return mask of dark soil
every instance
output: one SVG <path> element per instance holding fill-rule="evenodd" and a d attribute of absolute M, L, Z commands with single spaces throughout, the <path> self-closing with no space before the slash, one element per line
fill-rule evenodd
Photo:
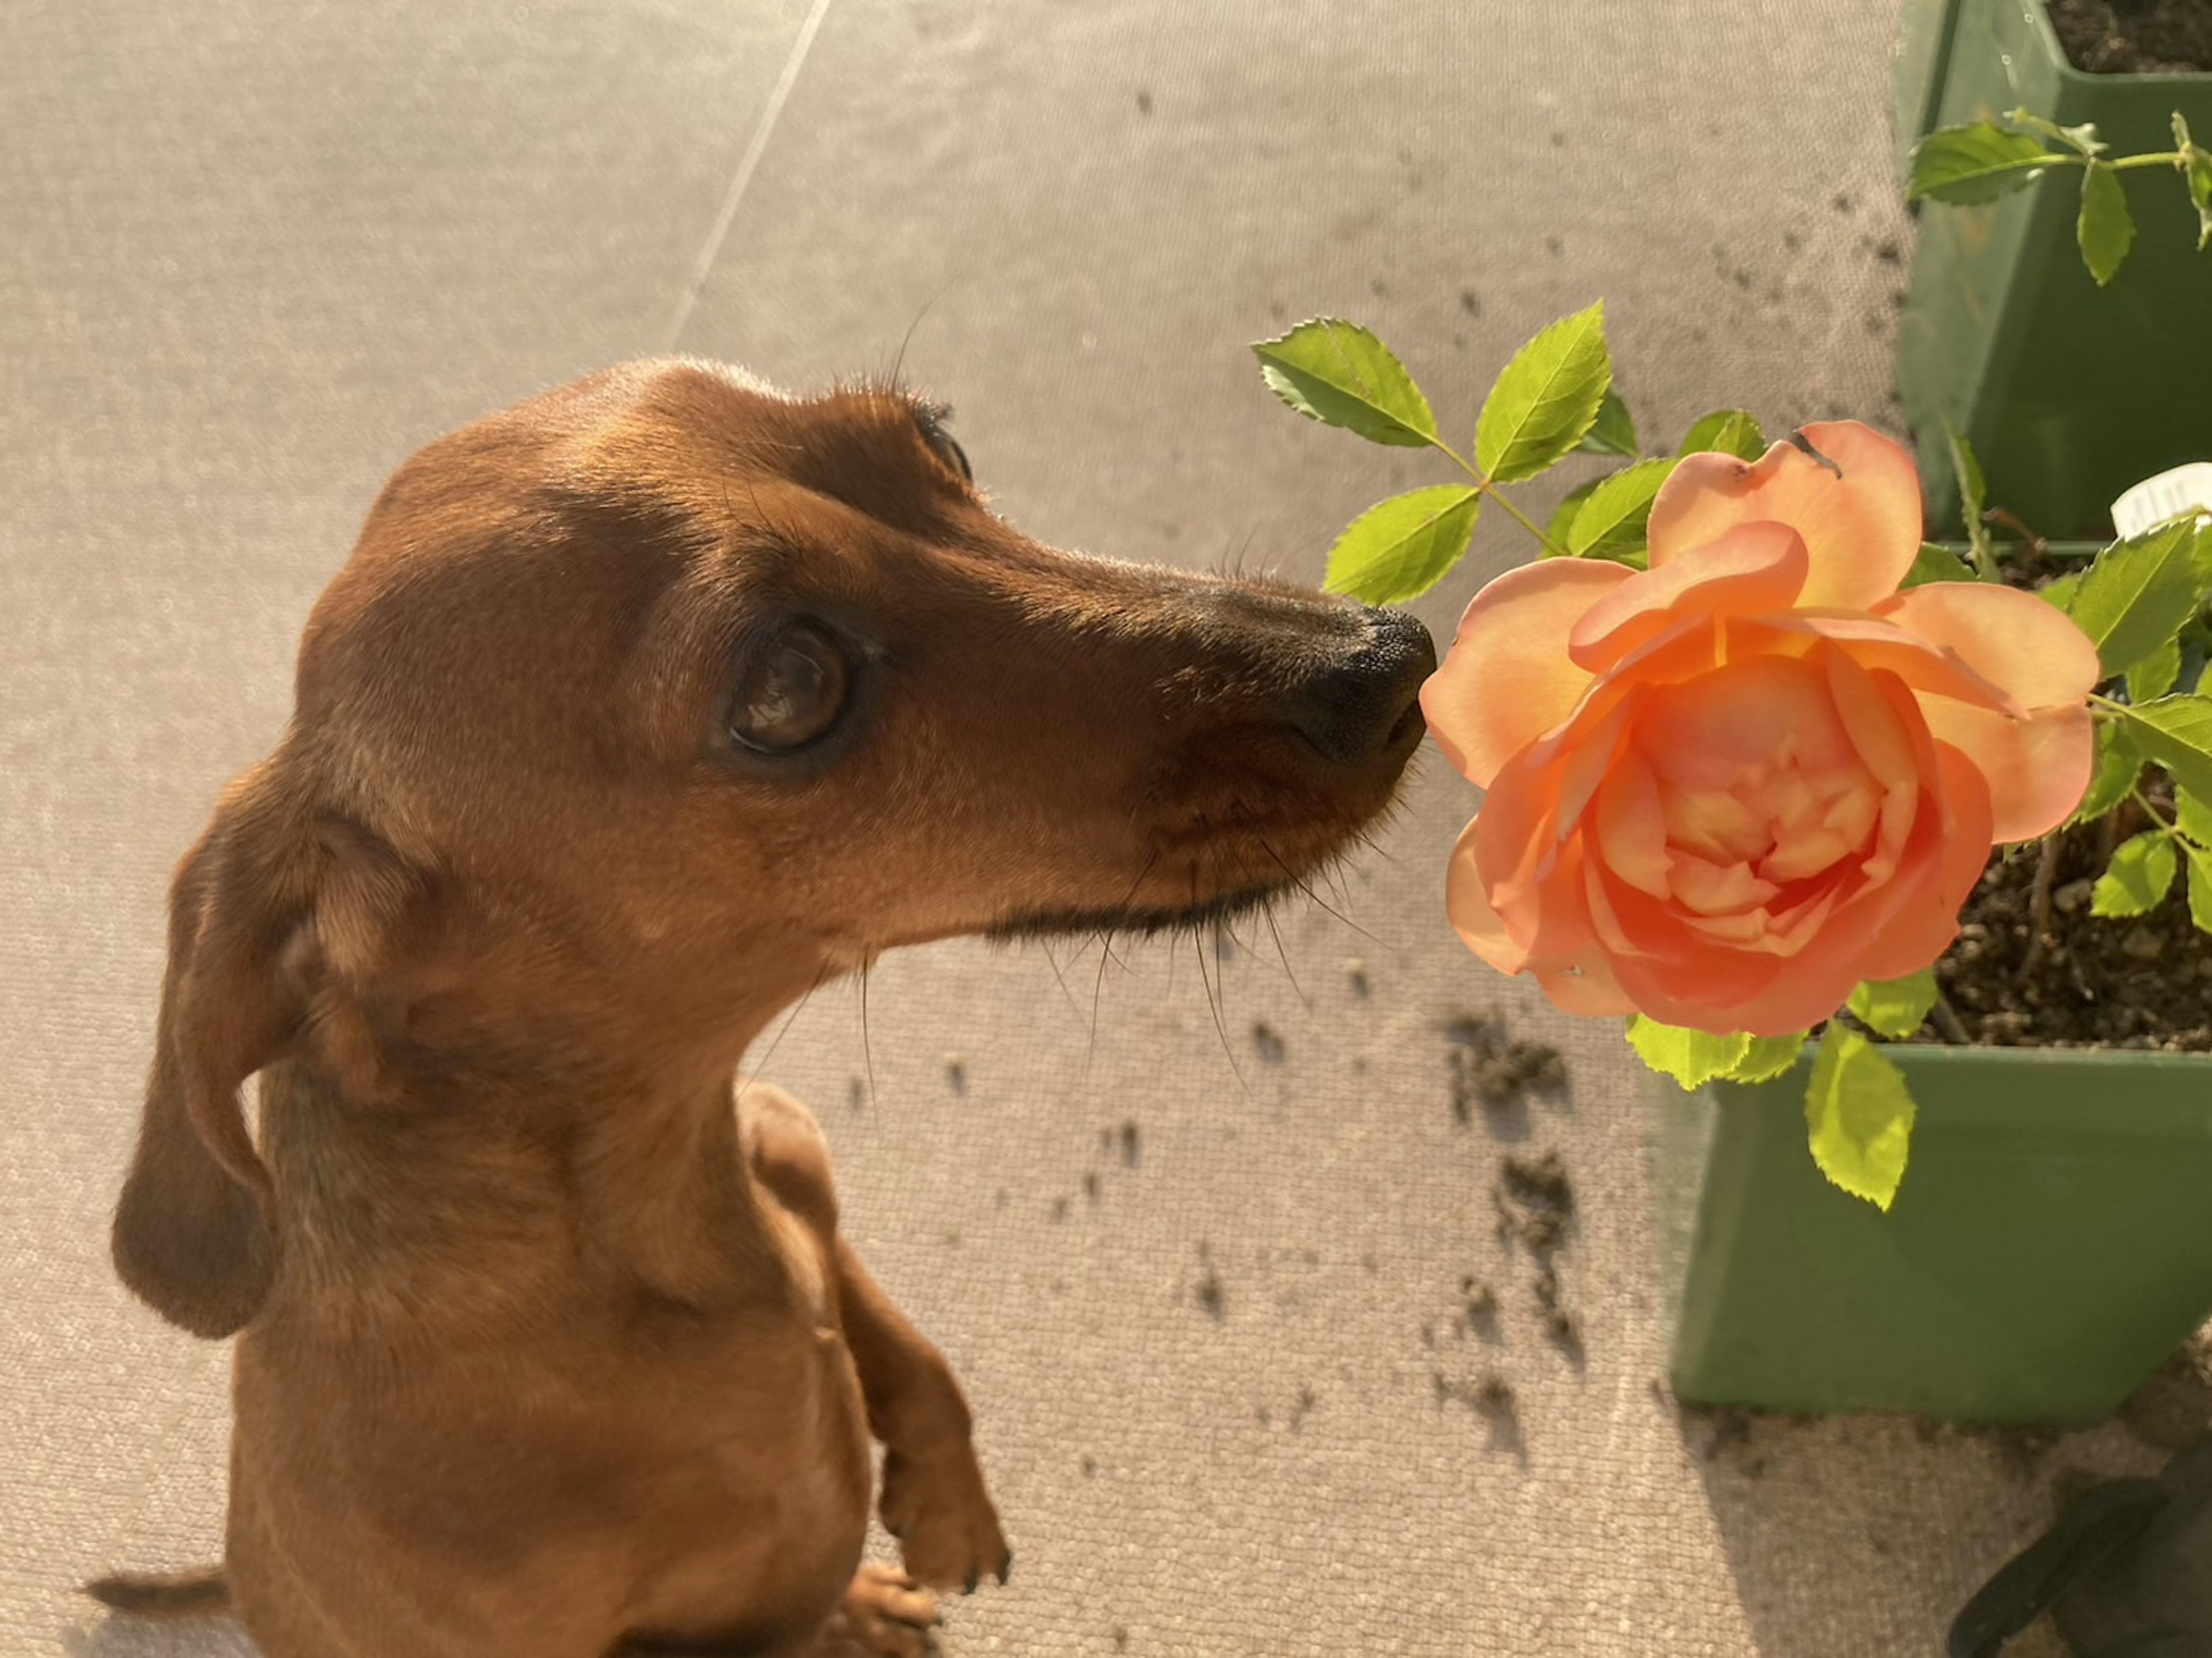
<path fill-rule="evenodd" d="M 1488 1112 L 1507 1112 L 1520 1105 L 1529 1090 L 1554 1095 L 1564 1090 L 1567 1079 L 1564 1060 L 1555 1048 L 1509 1038 L 1503 1024 L 1492 1017 L 1466 1013 L 1448 1022 L 1444 1028 L 1450 1075 L 1450 1102 L 1455 1121 L 1463 1126 L 1472 1123 L 1472 1105 L 1479 1100 Z"/>
<path fill-rule="evenodd" d="M 2105 919 L 2090 914 L 2090 892 L 2117 842 L 2148 826 L 2138 807 L 2128 804 L 2103 820 L 2063 831 L 2050 841 L 2015 848 L 1995 859 L 1962 913 L 1961 938 L 1935 969 L 1942 999 L 1920 1039 L 1992 1046 L 2100 1047 L 2212 1053 L 2212 938 L 2191 922 L 2185 870 L 2163 903 L 2139 918 Z M 2163 807 L 2166 786 L 2154 771 L 2145 793 Z"/>
<path fill-rule="evenodd" d="M 2047 9 L 2068 57 L 2076 68 L 2089 73 L 2186 73 L 2212 70 L 2212 0 L 2051 0 Z"/>

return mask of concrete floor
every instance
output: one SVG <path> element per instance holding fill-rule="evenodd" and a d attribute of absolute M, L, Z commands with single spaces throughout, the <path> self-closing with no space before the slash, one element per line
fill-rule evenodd
<path fill-rule="evenodd" d="M 1058 544 L 1200 564 L 1235 557 L 1312 578 L 1340 524 L 1422 465 L 1296 420 L 1264 392 L 1243 343 L 1321 311 L 1364 319 L 1398 347 L 1460 428 L 1504 357 L 1540 324 L 1603 295 L 1629 399 L 1651 431 L 1737 403 L 1778 425 L 1827 412 L 1887 418 L 1893 306 L 1911 236 L 1887 177 L 1885 81 L 1896 2 L 1811 8 L 1782 0 L 1419 5 L 1382 0 L 12 0 L 0 57 L 0 1651 L 124 1656 L 243 1653 L 234 1633 L 106 1622 L 71 1592 L 92 1571 L 209 1557 L 223 1503 L 224 1353 L 163 1327 L 111 1279 L 104 1239 L 149 1043 L 165 877 L 226 780 L 282 728 L 296 632 L 384 476 L 416 443 L 476 414 L 614 359 L 682 348 L 802 386 L 890 365 L 957 405 L 959 434 L 1009 516 Z M 2025 1473 L 1995 1442 L 1874 1418 L 1746 1428 L 1685 1418 L 1655 1389 L 1664 1345 L 1637 1072 L 1611 1029 L 1571 1027 L 1473 963 L 1441 920 L 1442 862 L 1472 793 L 1432 759 L 1384 850 L 1346 876 L 1338 918 L 1296 908 L 1223 965 L 1220 1025 L 1190 950 L 916 951 L 876 975 L 864 1033 L 848 990 L 816 996 L 767 1067 L 823 1106 L 859 1242 L 966 1376 L 1021 1572 L 953 1612 L 959 1654 L 1696 1655 L 1826 1658 L 1930 1652 L 1955 1604 L 2046 1517 L 2057 1474 L 2154 1462 L 2118 1428 L 2064 1440 Z M 1498 1142 L 1452 1119 L 1439 1024 L 1472 1005 L 1567 1050 L 1574 1089 L 1531 1128 L 1571 1169 L 1581 1217 L 1561 1268 L 1587 1346 L 1578 1365 L 1542 1339 L 1528 1266 L 1492 1235 Z M 1471 565 L 1419 608 L 1443 632 L 1480 580 L 1528 552 L 1499 519 Z M 1499 1286 L 1497 1340 L 1452 1333 L 1466 1274 Z M 1445 1395 L 1494 1368 L 1518 1394 L 1510 1427 Z M 1101 1140 L 1136 1122 L 1136 1162 Z"/>

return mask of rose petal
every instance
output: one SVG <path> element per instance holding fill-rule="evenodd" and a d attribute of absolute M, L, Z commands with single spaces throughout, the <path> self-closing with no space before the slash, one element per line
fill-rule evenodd
<path fill-rule="evenodd" d="M 1731 651 L 1778 654 L 1811 654 L 1818 640 L 1842 645 L 1863 668 L 1893 673 L 1918 690 L 2023 715 L 2029 711 L 2007 687 L 1980 674 L 1960 656 L 1892 622 L 1862 614 L 1797 611 L 1732 623 L 1729 636 Z"/>
<path fill-rule="evenodd" d="M 1633 574 L 1611 560 L 1549 559 L 1506 573 L 1481 589 L 1468 605 L 1444 662 L 1422 688 L 1420 703 L 1431 732 L 1456 769 L 1480 786 L 1487 786 L 1503 765 L 1522 749 L 1567 719 L 1591 683 L 1591 675 L 1571 660 L 1567 641 L 1572 628 L 1589 608 Z"/>
<path fill-rule="evenodd" d="M 1475 859 L 1476 823 L 1471 822 L 1459 836 L 1447 866 L 1446 910 L 1452 925 L 1469 950 L 1492 966 L 1510 975 L 1521 973 L 1527 964 L 1525 953 L 1514 944 L 1489 898 Z"/>
<path fill-rule="evenodd" d="M 1982 677 L 2003 688 L 2028 710 L 2082 704 L 2102 676 L 2096 649 L 2079 625 L 2055 605 L 2032 592 L 1979 582 L 1935 582 L 1905 592 L 1874 608 L 1873 614 L 1956 656 Z"/>
<path fill-rule="evenodd" d="M 1808 574 L 1799 604 L 1863 610 L 1895 593 L 1922 544 L 1923 514 L 1917 476 L 1910 451 L 1859 422 L 1809 424 L 1802 434 L 1842 476 L 1789 443 L 1777 443 L 1755 464 L 1717 453 L 1696 454 L 1683 459 L 1660 489 L 1649 519 L 1650 563 L 1655 570 L 1741 524 L 1769 519 L 1788 525 L 1803 538 L 1808 552 Z"/>
<path fill-rule="evenodd" d="M 2095 768 L 2094 728 L 2087 708 L 2079 704 L 2046 710 L 2020 720 L 1948 699 L 1930 696 L 1919 703 L 1930 731 L 1938 740 L 1962 752 L 1981 774 L 1990 799 L 1995 842 L 2009 843 L 2037 838 L 2062 824 L 2081 804 Z"/>
<path fill-rule="evenodd" d="M 1758 614 L 1791 607 L 1803 586 L 1808 567 L 1805 544 L 1786 524 L 1744 524 L 1662 566 L 1633 575 L 1593 604 L 1572 628 L 1567 645 L 1575 662 L 1595 673 L 1603 673 L 1636 649 L 1690 617 Z"/>

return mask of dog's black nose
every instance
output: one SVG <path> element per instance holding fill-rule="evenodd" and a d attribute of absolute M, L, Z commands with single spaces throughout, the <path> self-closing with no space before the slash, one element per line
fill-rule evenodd
<path fill-rule="evenodd" d="M 1340 661 L 1322 671 L 1304 687 L 1290 720 L 1323 756 L 1340 764 L 1358 764 L 1395 751 L 1401 759 L 1417 743 L 1425 727 L 1416 702 L 1419 688 L 1437 665 L 1433 642 L 1426 628 L 1407 611 L 1369 608 L 1366 613 L 1372 632 L 1367 642 Z"/>

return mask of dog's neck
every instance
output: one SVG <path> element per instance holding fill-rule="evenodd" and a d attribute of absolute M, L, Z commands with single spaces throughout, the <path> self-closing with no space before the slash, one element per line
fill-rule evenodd
<path fill-rule="evenodd" d="M 270 1311 L 380 1339 L 394 1328 L 500 1331 L 595 1302 L 616 1317 L 652 1309 L 703 1313 L 780 1295 L 781 1278 L 760 1198 L 739 1153 L 731 1068 L 718 1074 L 562 1084 L 516 1080 L 440 1087 L 434 1100 L 362 1101 L 313 1060 L 292 1060 L 264 1072 L 259 1084 L 261 1140 L 276 1193 L 283 1265 Z"/>

